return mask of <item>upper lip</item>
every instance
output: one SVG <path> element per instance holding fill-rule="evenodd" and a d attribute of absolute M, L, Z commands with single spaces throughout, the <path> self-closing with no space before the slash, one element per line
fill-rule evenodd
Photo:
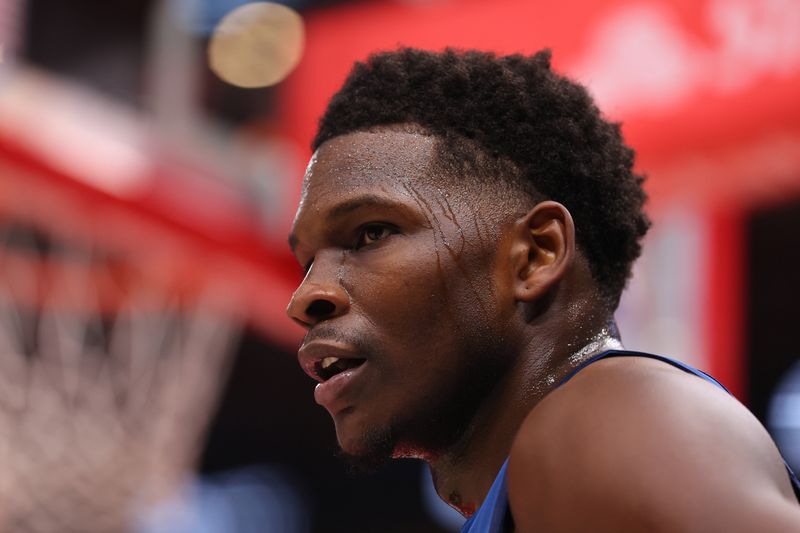
<path fill-rule="evenodd" d="M 336 357 L 342 359 L 366 359 L 352 348 L 336 341 L 322 340 L 313 340 L 302 345 L 298 352 L 298 359 L 301 367 L 307 375 L 319 382 L 326 381 L 317 373 L 317 368 L 325 357 Z"/>

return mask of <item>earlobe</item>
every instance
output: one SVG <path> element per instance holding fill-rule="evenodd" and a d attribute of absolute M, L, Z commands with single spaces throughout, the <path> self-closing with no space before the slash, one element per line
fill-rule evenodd
<path fill-rule="evenodd" d="M 518 301 L 532 302 L 540 298 L 562 279 L 573 262 L 575 253 L 575 232 L 574 223 L 569 212 L 562 204 L 552 201 L 546 201 L 538 204 L 517 222 L 515 228 L 515 240 L 513 248 L 516 277 L 515 282 L 515 296 Z"/>

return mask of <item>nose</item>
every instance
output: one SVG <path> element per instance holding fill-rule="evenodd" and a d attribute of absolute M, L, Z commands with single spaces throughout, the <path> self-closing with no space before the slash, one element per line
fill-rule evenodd
<path fill-rule="evenodd" d="M 288 316 L 304 327 L 309 328 L 320 322 L 346 313 L 350 306 L 349 296 L 335 275 L 332 268 L 327 268 L 322 259 L 318 257 L 312 265 L 301 284 L 294 293 L 287 309 Z"/>

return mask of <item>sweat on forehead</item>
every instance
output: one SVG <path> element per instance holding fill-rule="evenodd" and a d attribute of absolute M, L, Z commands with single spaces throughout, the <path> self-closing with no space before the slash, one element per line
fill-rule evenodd
<path fill-rule="evenodd" d="M 290 242 L 293 249 L 312 235 L 316 235 L 344 215 L 357 212 L 368 213 L 379 223 L 389 211 L 397 212 L 397 205 L 410 206 L 419 213 L 424 227 L 459 224 L 477 228 L 481 234 L 497 239 L 505 224 L 524 214 L 528 206 L 520 205 L 520 193 L 501 195 L 507 187 L 490 186 L 477 180 L 451 176 L 452 169 L 447 169 L 439 155 L 440 141 L 437 137 L 411 132 L 390 129 L 378 131 L 360 131 L 337 136 L 324 143 L 313 156 L 307 171 Z"/>
<path fill-rule="evenodd" d="M 388 130 L 380 131 L 356 132 L 331 139 L 320 147 L 313 156 L 304 180 L 307 186 L 320 164 L 325 164 L 328 179 L 346 175 L 349 179 L 362 178 L 367 181 L 378 177 L 406 180 L 427 176 L 435 149 L 435 138 L 417 133 L 400 133 Z M 335 165 L 331 166 L 331 161 L 335 161 Z"/>
<path fill-rule="evenodd" d="M 411 123 L 373 128 L 341 135 L 328 140 L 316 151 L 309 164 L 304 181 L 304 197 L 313 178 L 317 176 L 320 164 L 325 167 L 324 177 L 326 184 L 315 178 L 314 185 L 328 188 L 342 185 L 346 176 L 348 185 L 359 184 L 367 187 L 384 186 L 392 181 L 427 188 L 440 194 L 461 196 L 479 204 L 491 205 L 492 223 L 500 223 L 512 216 L 518 216 L 530 208 L 540 196 L 520 181 L 518 170 L 509 160 L 489 156 L 482 148 L 465 138 L 446 138 L 426 133 L 422 128 Z M 335 166 L 330 163 L 335 160 Z"/>

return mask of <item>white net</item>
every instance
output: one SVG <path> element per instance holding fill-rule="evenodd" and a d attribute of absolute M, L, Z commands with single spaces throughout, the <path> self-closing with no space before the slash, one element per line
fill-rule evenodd
<path fill-rule="evenodd" d="M 86 235 L 67 237 L 38 223 L 0 209 L 0 532 L 113 532 L 129 530 L 136 514 L 172 494 L 191 473 L 226 373 L 240 321 L 216 304 L 220 295 L 209 285 L 187 280 L 182 270 L 152 272 L 135 253 L 99 244 Z"/>

